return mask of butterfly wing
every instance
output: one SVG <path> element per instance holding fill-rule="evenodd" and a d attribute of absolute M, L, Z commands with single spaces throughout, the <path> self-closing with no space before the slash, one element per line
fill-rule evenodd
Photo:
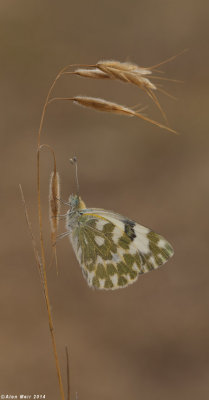
<path fill-rule="evenodd" d="M 72 232 L 70 237 L 76 254 L 84 275 L 90 287 L 101 289 L 116 289 L 124 287 L 136 281 L 139 275 L 148 272 L 161 266 L 173 255 L 173 250 L 171 246 L 163 237 L 131 220 L 113 212 L 100 209 L 84 209 L 81 214 L 78 226 Z"/>

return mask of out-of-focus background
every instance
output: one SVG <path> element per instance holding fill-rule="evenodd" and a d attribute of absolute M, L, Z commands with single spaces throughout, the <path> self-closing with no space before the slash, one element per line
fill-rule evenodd
<path fill-rule="evenodd" d="M 41 142 L 50 144 L 55 149 L 61 180 L 62 199 L 68 199 L 69 194 L 75 191 L 74 172 L 68 160 L 75 154 L 79 159 L 79 178 L 82 197 L 88 206 L 109 209 L 119 212 L 164 235 L 174 245 L 175 257 L 159 270 L 140 277 L 137 283 L 125 289 L 113 292 L 94 291 L 89 289 L 67 238 L 59 241 L 57 246 L 59 270 L 58 278 L 54 266 L 49 266 L 51 257 L 48 217 L 48 185 L 52 164 L 52 156 L 44 149 L 41 156 L 41 176 L 42 198 L 48 265 L 48 281 L 59 356 L 64 380 L 66 376 L 65 345 L 69 346 L 72 400 L 78 392 L 78 399 L 124 399 L 163 400 L 209 398 L 209 316 L 208 213 L 209 193 L 208 172 L 209 168 L 208 95 L 208 23 L 209 3 L 205 1 L 176 1 L 132 0 L 128 3 L 124 1 L 50 1 L 2 0 L 0 6 L 1 38 L 1 95 L 1 235 L 0 310 L 0 392 L 5 395 L 34 394 L 44 395 L 51 400 L 60 398 L 44 301 L 19 192 L 18 183 L 22 184 L 35 234 L 38 239 L 36 179 L 36 156 L 37 134 L 42 106 L 49 87 L 56 74 L 64 65 L 72 63 L 94 63 L 101 59 L 130 60 L 142 66 L 151 66 L 187 48 L 188 52 L 162 67 L 165 76 L 183 80 L 183 84 L 163 82 L 163 88 L 176 97 L 177 102 L 161 94 L 160 101 L 167 115 L 171 126 L 179 132 L 177 136 L 137 119 L 99 113 L 67 103 L 54 103 L 48 108 Z M 147 114 L 158 121 L 162 121 L 160 113 L 144 93 L 138 89 L 118 82 L 97 81 L 67 76 L 59 80 L 54 92 L 56 96 L 88 95 L 101 97 L 129 106 L 136 104 L 148 105 Z M 61 223 L 60 233 L 65 231 L 65 225 Z"/>

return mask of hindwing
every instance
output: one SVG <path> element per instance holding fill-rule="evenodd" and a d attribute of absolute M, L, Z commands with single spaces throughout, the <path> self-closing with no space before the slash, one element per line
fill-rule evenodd
<path fill-rule="evenodd" d="M 124 287 L 136 281 L 139 275 L 148 272 L 161 266 L 173 255 L 173 250 L 170 244 L 161 236 L 149 229 L 144 227 L 129 219 L 113 212 L 102 210 L 104 209 L 83 209 L 79 218 L 78 224 L 73 230 L 70 235 L 73 246 L 84 275 L 90 287 L 101 289 L 116 289 Z"/>

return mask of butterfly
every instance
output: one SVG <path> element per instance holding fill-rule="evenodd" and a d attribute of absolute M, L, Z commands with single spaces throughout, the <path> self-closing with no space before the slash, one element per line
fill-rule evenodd
<path fill-rule="evenodd" d="M 174 253 L 172 246 L 162 236 L 147 228 L 117 213 L 98 208 L 87 208 L 79 194 L 73 195 L 69 196 L 69 209 L 66 215 L 66 227 L 67 231 L 64 235 L 68 235 L 71 242 L 84 276 L 89 286 L 93 288 L 100 289 L 113 290 L 123 288 L 137 280 L 139 275 L 150 271 L 156 269 L 166 263 L 167 261 Z M 74 156 L 73 160 L 74 164 L 76 159 Z"/>

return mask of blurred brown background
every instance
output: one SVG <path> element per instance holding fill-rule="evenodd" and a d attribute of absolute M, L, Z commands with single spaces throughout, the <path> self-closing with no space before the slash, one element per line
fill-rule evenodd
<path fill-rule="evenodd" d="M 17 184 L 22 183 L 35 234 L 38 238 L 36 191 L 36 156 L 37 134 L 42 106 L 50 84 L 57 73 L 65 65 L 71 63 L 94 63 L 100 59 L 132 60 L 142 66 L 153 65 L 186 48 L 190 51 L 163 67 L 167 76 L 183 80 L 184 84 L 165 83 L 164 88 L 179 99 L 174 101 L 162 95 L 160 100 L 172 127 L 181 133 L 179 137 L 136 119 L 98 113 L 66 103 L 53 103 L 48 110 L 43 130 L 42 143 L 49 143 L 54 148 L 61 177 L 63 200 L 75 190 L 73 170 L 68 160 L 76 154 L 79 159 L 79 177 L 82 196 L 88 206 L 101 207 L 119 212 L 163 234 L 174 245 L 175 257 L 161 269 L 143 276 L 131 287 L 114 292 L 99 292 L 88 289 L 67 237 L 58 243 L 59 278 L 54 267 L 48 268 L 49 287 L 59 355 L 64 379 L 66 370 L 64 345 L 69 345 L 70 357 L 72 400 L 77 392 L 79 400 L 134 399 L 152 400 L 209 398 L 209 326 L 208 209 L 209 195 L 208 172 L 209 168 L 208 103 L 208 23 L 209 3 L 205 1 L 178 0 L 174 1 L 132 0 L 128 3 L 124 1 L 50 1 L 2 0 L 0 5 L 1 33 L 1 200 L 1 238 L 0 319 L 0 394 L 46 394 L 47 400 L 59 399 L 59 392 L 44 301 Z M 160 122 L 161 117 L 157 109 L 139 89 L 117 82 L 95 81 L 74 77 L 65 77 L 58 82 L 54 94 L 62 97 L 81 94 L 101 97 L 130 106 L 139 103 L 149 105 L 148 114 Z M 47 253 L 50 260 L 50 248 L 48 224 L 48 181 L 52 166 L 51 155 L 46 151 L 42 152 L 42 195 Z M 66 231 L 63 222 L 59 232 Z"/>

